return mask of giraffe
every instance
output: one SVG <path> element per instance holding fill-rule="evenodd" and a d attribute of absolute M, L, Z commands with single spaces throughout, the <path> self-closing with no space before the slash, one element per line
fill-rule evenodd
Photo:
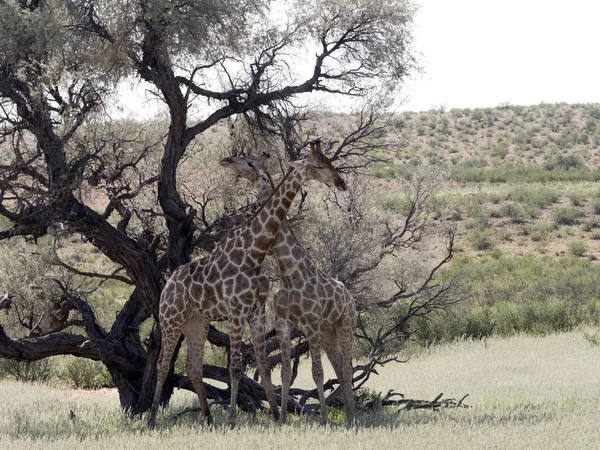
<path fill-rule="evenodd" d="M 279 415 L 267 361 L 264 335 L 265 295 L 264 277 L 260 273 L 261 265 L 296 194 L 307 180 L 314 179 L 329 185 L 333 184 L 340 190 L 346 190 L 346 184 L 331 163 L 313 143 L 307 159 L 289 162 L 290 168 L 282 181 L 253 217 L 227 234 L 210 256 L 178 267 L 168 280 L 161 294 L 159 306 L 159 324 L 161 332 L 161 349 L 157 363 L 157 382 L 153 402 L 148 419 L 147 428 L 154 428 L 162 390 L 176 346 L 183 332 L 188 346 L 187 371 L 197 393 L 204 417 L 211 424 L 211 418 L 203 383 L 202 373 L 205 341 L 211 321 L 228 321 L 230 336 L 230 402 L 227 423 L 234 428 L 236 420 L 236 403 L 239 383 L 242 375 L 241 345 L 243 332 L 246 321 L 250 322 L 251 334 L 260 376 L 264 386 L 272 416 L 276 421 Z"/>
<path fill-rule="evenodd" d="M 280 270 L 281 288 L 275 295 L 276 329 L 281 344 L 282 364 L 282 405 L 280 423 L 285 423 L 287 410 L 285 406 L 288 399 L 291 377 L 290 336 L 294 326 L 298 327 L 306 336 L 310 349 L 313 379 L 317 387 L 321 411 L 321 421 L 327 422 L 327 410 L 323 389 L 323 372 L 320 353 L 322 345 L 331 362 L 340 383 L 345 406 L 347 423 L 353 423 L 355 406 L 352 385 L 352 373 L 351 354 L 356 324 L 357 314 L 354 299 L 342 283 L 328 276 L 319 270 L 315 262 L 295 237 L 288 223 L 284 221 L 281 225 L 272 248 Z M 230 168 L 238 175 L 249 180 L 257 191 L 262 201 L 266 201 L 273 192 L 273 184 L 270 176 L 263 166 L 263 157 L 250 157 L 224 158 L 220 165 Z"/>

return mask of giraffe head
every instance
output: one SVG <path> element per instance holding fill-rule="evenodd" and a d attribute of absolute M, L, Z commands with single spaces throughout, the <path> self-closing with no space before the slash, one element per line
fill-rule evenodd
<path fill-rule="evenodd" d="M 320 140 L 317 140 L 310 143 L 311 150 L 309 154 L 304 160 L 292 161 L 288 164 L 297 169 L 306 169 L 307 177 L 324 183 L 329 186 L 333 185 L 339 190 L 343 191 L 347 190 L 347 185 L 337 170 L 333 166 L 330 159 L 329 159 L 322 153 Z"/>
<path fill-rule="evenodd" d="M 228 157 L 221 160 L 219 165 L 232 169 L 237 175 L 250 181 L 258 192 L 265 192 L 270 193 L 272 190 L 272 184 L 271 179 L 264 166 L 264 161 L 271 156 L 266 152 L 264 152 L 258 156 L 234 157 Z"/>

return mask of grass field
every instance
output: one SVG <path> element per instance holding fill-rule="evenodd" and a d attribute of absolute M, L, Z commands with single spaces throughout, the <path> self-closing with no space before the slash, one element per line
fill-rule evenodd
<path fill-rule="evenodd" d="M 491 338 L 484 341 L 464 341 L 432 347 L 414 354 L 408 363 L 384 367 L 368 386 L 371 390 L 385 392 L 391 388 L 412 398 L 432 399 L 444 391 L 444 398 L 469 396 L 465 402 L 470 407 L 437 411 L 406 411 L 398 414 L 392 410 L 359 413 L 359 425 L 351 429 L 335 424 L 323 427 L 307 419 L 300 419 L 280 428 L 262 417 L 254 418 L 242 413 L 238 428 L 230 430 L 225 427 L 225 413 L 218 408 L 214 408 L 216 427 L 207 428 L 188 415 L 176 422 L 169 418 L 170 414 L 194 403 L 196 399 L 188 393 L 178 393 L 165 413 L 159 416 L 159 428 L 152 432 L 140 432 L 141 422 L 128 419 L 120 412 L 116 390 L 85 391 L 20 383 L 6 380 L 0 382 L 0 448 L 61 448 L 124 448 L 131 449 L 174 448 L 247 449 L 284 448 L 304 449 L 391 448 L 455 448 L 492 449 L 496 448 L 593 449 L 600 445 L 600 346 L 590 344 L 579 331 L 542 337 L 518 336 L 507 338 Z M 298 381 L 302 385 L 311 385 L 309 370 L 303 370 Z"/>

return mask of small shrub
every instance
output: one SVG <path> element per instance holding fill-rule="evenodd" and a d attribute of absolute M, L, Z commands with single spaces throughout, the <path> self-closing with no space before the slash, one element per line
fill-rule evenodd
<path fill-rule="evenodd" d="M 502 241 L 507 242 L 512 242 L 513 240 L 512 232 L 508 229 L 503 228 L 502 230 L 501 228 L 500 234 L 499 236 Z"/>
<path fill-rule="evenodd" d="M 508 197 L 512 200 L 525 205 L 533 206 L 539 208 L 544 208 L 556 202 L 560 196 L 557 190 L 544 186 L 534 188 L 532 187 L 521 187 L 513 189 L 509 194 Z"/>
<path fill-rule="evenodd" d="M 573 207 L 574 206 L 582 206 L 585 201 L 585 199 L 583 195 L 579 193 L 575 192 L 570 194 L 569 195 L 568 197 Z"/>
<path fill-rule="evenodd" d="M 98 389 L 104 387 L 109 387 L 113 386 L 112 380 L 106 368 L 101 362 L 83 358 L 73 358 L 68 362 L 63 370 L 62 378 L 67 380 L 74 388 L 85 389 Z"/>
<path fill-rule="evenodd" d="M 587 250 L 587 248 L 584 242 L 578 241 L 577 242 L 573 242 L 569 247 L 570 252 L 573 256 L 580 257 L 584 256 Z"/>
<path fill-rule="evenodd" d="M 491 336 L 494 333 L 495 321 L 489 307 L 475 307 L 466 313 L 465 336 L 471 338 L 479 339 Z"/>
<path fill-rule="evenodd" d="M 588 232 L 593 230 L 595 228 L 599 228 L 600 226 L 600 222 L 596 219 L 591 218 L 593 219 L 589 219 L 584 222 L 582 227 L 584 231 Z"/>
<path fill-rule="evenodd" d="M 557 209 L 553 211 L 553 218 L 556 225 L 574 225 L 580 222 L 578 221 L 583 215 L 582 211 L 578 208 L 574 207 L 562 207 Z"/>
<path fill-rule="evenodd" d="M 506 203 L 501 207 L 501 211 L 502 215 L 511 219 L 513 223 L 522 223 L 526 221 L 525 212 L 523 208 L 520 204 L 514 203 Z"/>
<path fill-rule="evenodd" d="M 38 382 L 42 383 L 50 381 L 55 375 L 55 367 L 51 360 L 47 359 L 43 359 L 38 361 L 19 361 L 4 359 L 0 361 L 0 374 L 13 378 L 19 381 L 28 382 Z"/>
<path fill-rule="evenodd" d="M 382 208 L 386 211 L 393 212 L 399 214 L 404 214 L 408 207 L 409 207 L 407 199 L 405 197 L 398 195 L 393 196 L 386 196 L 381 200 L 381 204 Z"/>
<path fill-rule="evenodd" d="M 595 214 L 599 214 L 600 216 L 600 198 L 597 198 L 593 200 L 591 205 L 593 213 Z"/>
<path fill-rule="evenodd" d="M 489 193 L 491 194 L 487 194 L 487 199 L 492 203 L 496 205 L 500 204 L 505 198 L 505 196 L 501 194 L 497 193 Z"/>
<path fill-rule="evenodd" d="M 576 155 L 572 154 L 567 155 L 559 154 L 552 157 L 544 162 L 544 168 L 550 171 L 556 169 L 562 169 L 566 171 L 580 171 L 585 169 L 585 163 L 582 158 Z"/>
<path fill-rule="evenodd" d="M 490 249 L 494 247 L 495 243 L 491 236 L 491 232 L 485 230 L 475 229 L 469 236 L 469 240 L 473 248 L 481 251 Z"/>
<path fill-rule="evenodd" d="M 481 230 L 490 228 L 489 216 L 481 215 L 480 216 L 476 216 L 465 221 L 464 225 L 466 229 L 476 229 Z"/>
<path fill-rule="evenodd" d="M 534 225 L 530 227 L 530 233 L 531 239 L 535 242 L 543 241 L 546 240 L 549 234 L 553 229 L 551 225 L 544 222 L 539 222 L 534 224 Z"/>

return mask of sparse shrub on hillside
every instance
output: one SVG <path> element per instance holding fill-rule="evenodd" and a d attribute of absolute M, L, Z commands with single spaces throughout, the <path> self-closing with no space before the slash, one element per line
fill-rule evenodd
<path fill-rule="evenodd" d="M 568 195 L 571 205 L 576 206 L 582 206 L 585 202 L 585 196 L 578 192 L 573 192 Z"/>
<path fill-rule="evenodd" d="M 580 257 L 584 256 L 587 251 L 587 247 L 585 243 L 580 241 L 575 241 L 577 242 L 572 242 L 569 247 L 569 251 L 573 256 Z"/>
<path fill-rule="evenodd" d="M 512 242 L 513 240 L 513 235 L 512 233 L 509 229 L 503 228 L 500 231 L 499 236 L 502 241 L 507 242 Z"/>
<path fill-rule="evenodd" d="M 375 168 L 373 174 L 376 178 L 384 179 L 388 180 L 393 179 L 406 179 L 410 178 L 411 167 L 410 160 L 408 165 L 403 164 L 383 163 L 379 163 Z"/>
<path fill-rule="evenodd" d="M 538 222 L 528 227 L 530 236 L 533 242 L 537 242 L 546 240 L 549 234 L 553 231 L 554 227 L 552 225 L 545 222 Z"/>
<path fill-rule="evenodd" d="M 587 232 L 600 227 L 600 221 L 596 218 L 592 218 L 588 219 L 583 222 L 582 229 Z"/>
<path fill-rule="evenodd" d="M 495 246 L 495 242 L 491 235 L 491 231 L 479 229 L 475 229 L 469 234 L 468 239 L 474 249 L 481 251 L 490 249 Z"/>
<path fill-rule="evenodd" d="M 517 202 L 535 206 L 540 208 L 544 208 L 556 202 L 560 196 L 557 190 L 546 186 L 524 187 L 520 186 L 509 191 L 508 198 Z"/>
<path fill-rule="evenodd" d="M 500 209 L 503 217 L 509 217 L 513 223 L 524 223 L 527 219 L 524 209 L 520 204 L 516 203 L 504 203 Z"/>
<path fill-rule="evenodd" d="M 551 155 L 545 160 L 543 165 L 544 169 L 550 171 L 556 169 L 560 169 L 568 171 L 581 171 L 585 169 L 585 163 L 583 159 L 577 155 L 571 154 L 564 155 L 562 154 L 558 154 L 556 155 Z"/>
<path fill-rule="evenodd" d="M 509 152 L 508 150 L 509 144 L 508 142 L 503 140 L 503 141 L 498 142 L 498 143 L 492 152 L 492 157 L 495 157 L 500 159 L 503 160 L 505 159 Z"/>
<path fill-rule="evenodd" d="M 380 200 L 381 205 L 384 211 L 399 214 L 403 214 L 408 207 L 408 202 L 405 197 L 400 194 L 394 195 L 388 195 L 384 197 Z"/>
<path fill-rule="evenodd" d="M 596 198 L 591 201 L 592 212 L 595 214 L 600 215 L 600 198 Z"/>
<path fill-rule="evenodd" d="M 583 217 L 583 213 L 580 208 L 574 207 L 562 207 L 555 209 L 552 213 L 553 219 L 556 225 L 574 225 L 579 223 L 581 217 Z"/>
<path fill-rule="evenodd" d="M 489 216 L 482 214 L 480 214 L 465 221 L 464 225 L 466 229 L 476 229 L 481 230 L 490 228 Z"/>
<path fill-rule="evenodd" d="M 489 208 L 488 211 L 487 211 L 490 218 L 494 218 L 496 219 L 504 217 L 503 213 L 501 209 L 502 208 Z"/>

